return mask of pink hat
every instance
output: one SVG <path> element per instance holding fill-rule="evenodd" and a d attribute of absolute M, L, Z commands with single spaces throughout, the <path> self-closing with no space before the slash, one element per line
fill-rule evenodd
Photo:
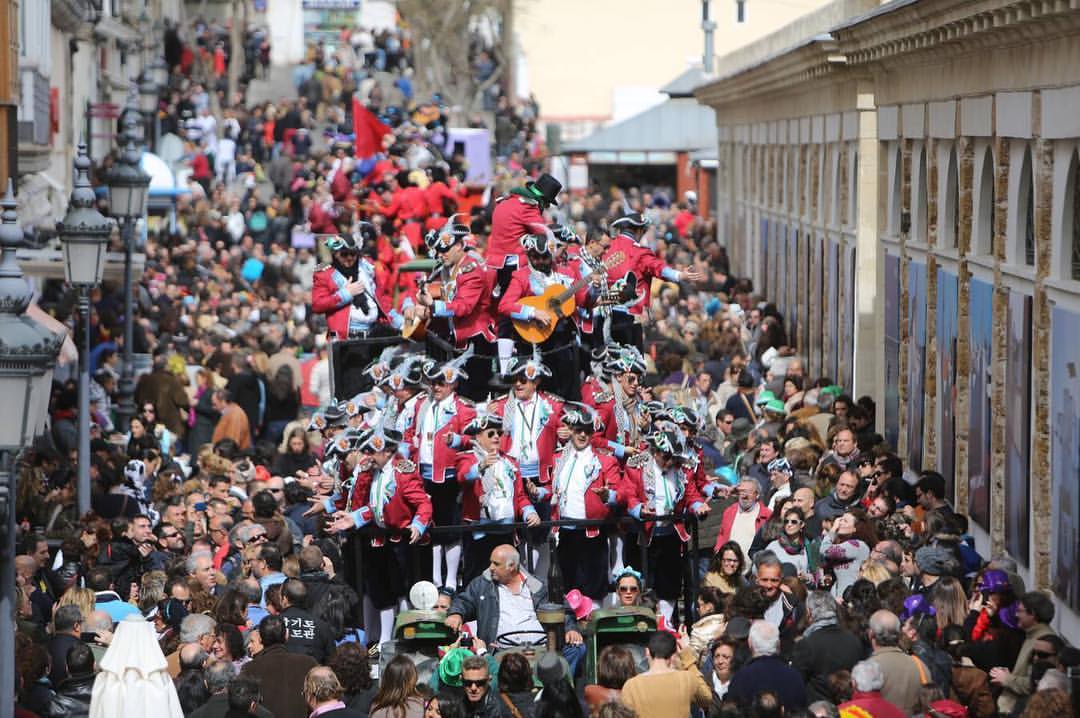
<path fill-rule="evenodd" d="M 566 594 L 565 599 L 567 603 L 573 611 L 577 620 L 582 620 L 588 617 L 594 611 L 594 605 L 592 599 L 584 595 L 577 589 L 573 589 Z"/>

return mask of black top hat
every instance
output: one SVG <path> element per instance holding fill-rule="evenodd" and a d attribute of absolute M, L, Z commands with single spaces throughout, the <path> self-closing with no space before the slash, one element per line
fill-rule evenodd
<path fill-rule="evenodd" d="M 627 226 L 634 228 L 643 228 L 649 226 L 650 220 L 639 212 L 632 212 L 624 215 L 613 221 L 610 225 L 612 229 L 619 229 L 620 227 Z"/>
<path fill-rule="evenodd" d="M 562 184 L 549 174 L 545 173 L 539 176 L 535 182 L 527 182 L 525 186 L 536 198 L 548 204 L 558 206 L 557 198 L 562 189 Z"/>

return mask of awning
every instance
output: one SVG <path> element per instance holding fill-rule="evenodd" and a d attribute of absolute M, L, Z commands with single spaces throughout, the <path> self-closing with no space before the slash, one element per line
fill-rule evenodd
<path fill-rule="evenodd" d="M 714 147 L 718 144 L 715 111 L 690 98 L 671 99 L 620 122 L 608 126 L 583 139 L 565 144 L 562 151 L 566 153 L 587 153 L 590 162 L 614 164 L 675 164 L 676 153 Z"/>

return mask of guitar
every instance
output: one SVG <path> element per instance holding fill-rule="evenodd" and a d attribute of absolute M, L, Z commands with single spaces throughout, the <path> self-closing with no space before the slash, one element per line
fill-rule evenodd
<path fill-rule="evenodd" d="M 442 272 L 443 267 L 440 261 L 428 276 L 417 280 L 417 294 L 422 293 L 426 288 L 434 300 L 442 297 L 442 283 L 435 278 Z M 430 314 L 428 319 L 422 319 L 415 317 L 405 320 L 401 332 L 403 338 L 408 339 L 422 340 L 425 336 L 430 318 Z"/>
<path fill-rule="evenodd" d="M 540 344 L 549 338 L 555 330 L 558 320 L 572 315 L 576 308 L 575 294 L 591 280 L 592 274 L 576 281 L 569 288 L 556 284 L 549 286 L 542 295 L 522 298 L 520 303 L 538 310 L 550 311 L 556 319 L 544 328 L 532 320 L 512 320 L 515 329 L 522 339 L 533 344 Z M 608 270 L 625 261 L 625 253 L 616 251 L 601 263 L 602 272 Z"/>

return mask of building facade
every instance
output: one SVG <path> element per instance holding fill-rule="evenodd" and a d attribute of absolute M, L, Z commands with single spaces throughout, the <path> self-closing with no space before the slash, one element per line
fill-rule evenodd
<path fill-rule="evenodd" d="M 816 375 L 828 375 L 877 401 L 879 429 L 914 468 L 939 469 L 951 482 L 955 505 L 968 516 L 983 555 L 1008 553 L 1018 561 L 1028 585 L 1052 590 L 1059 601 L 1058 628 L 1075 638 L 1080 632 L 1080 266 L 1080 10 L 1075 2 L 991 0 L 898 0 L 884 5 L 843 0 L 726 60 L 732 70 L 697 91 L 698 100 L 716 109 L 719 136 L 718 217 L 735 266 L 791 320 L 792 339 Z"/>

